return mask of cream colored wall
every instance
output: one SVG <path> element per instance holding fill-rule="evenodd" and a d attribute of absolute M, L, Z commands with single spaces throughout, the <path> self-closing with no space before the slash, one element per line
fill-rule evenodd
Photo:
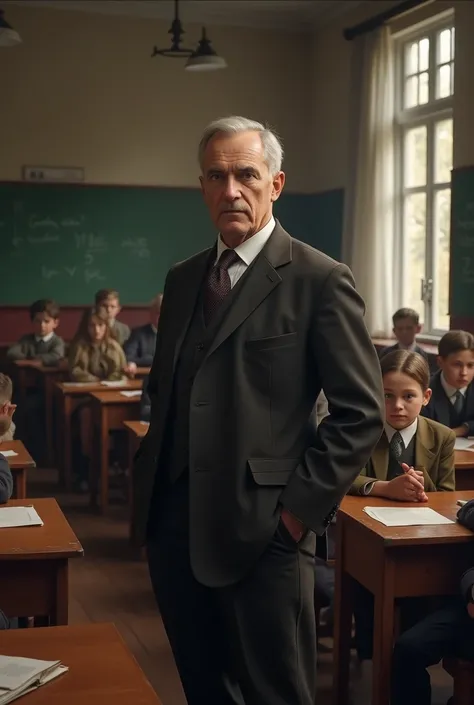
<path fill-rule="evenodd" d="M 313 79 L 312 84 L 312 119 L 311 134 L 312 154 L 315 162 L 312 180 L 313 189 L 318 192 L 345 187 L 348 179 L 349 162 L 350 104 L 351 52 L 352 44 L 342 37 L 343 28 L 359 23 L 374 14 L 373 2 L 342 18 L 336 23 L 314 34 L 312 50 Z M 455 6 L 456 38 L 454 162 L 454 167 L 474 164 L 474 85 L 472 76 L 474 64 L 474 44 L 472 37 L 474 30 L 474 2 L 434 2 L 408 14 L 393 26 L 396 31 Z M 389 2 L 377 2 L 377 11 L 382 11 L 395 3 Z"/>
<path fill-rule="evenodd" d="M 0 124 L 2 137 L 0 180 L 20 180 L 22 165 L 83 166 L 89 183 L 117 183 L 163 185 L 180 187 L 197 186 L 198 171 L 195 154 L 200 132 L 208 121 L 227 114 L 241 114 L 271 123 L 283 137 L 287 156 L 285 162 L 288 190 L 307 191 L 310 185 L 307 137 L 309 133 L 311 96 L 309 55 L 311 39 L 291 34 L 243 29 L 210 27 L 210 34 L 216 49 L 227 58 L 229 69 L 205 75 L 185 73 L 182 59 L 149 58 L 154 44 L 169 44 L 169 22 L 38 8 L 9 6 L 6 17 L 22 36 L 23 44 L 18 47 L 0 50 L 0 70 L 2 81 Z M 194 47 L 201 31 L 198 27 L 186 26 L 185 40 Z"/>

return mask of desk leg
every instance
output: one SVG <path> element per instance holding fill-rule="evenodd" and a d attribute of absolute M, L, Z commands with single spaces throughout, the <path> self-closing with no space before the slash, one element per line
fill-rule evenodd
<path fill-rule="evenodd" d="M 390 680 L 394 633 L 395 617 L 395 603 L 394 594 L 395 564 L 387 555 L 380 571 L 380 577 L 381 581 L 374 597 L 374 629 L 372 705 L 387 705 L 390 701 Z"/>
<path fill-rule="evenodd" d="M 100 478 L 100 508 L 102 513 L 106 513 L 108 506 L 108 488 L 109 479 L 108 475 L 109 467 L 109 415 L 107 405 L 101 403 L 100 408 L 100 447 L 99 452 L 100 464 L 99 468 Z"/>
<path fill-rule="evenodd" d="M 16 499 L 25 499 L 27 495 L 26 492 L 26 468 L 20 468 L 19 472 L 15 473 L 16 495 Z"/>
<path fill-rule="evenodd" d="M 334 621 L 333 681 L 332 700 L 332 705 L 348 705 L 348 690 L 350 671 L 350 659 L 352 624 L 352 609 L 353 579 L 344 569 L 344 552 L 351 550 L 350 546 L 346 545 L 349 538 L 348 534 L 345 530 L 345 523 L 342 514 L 336 520 L 336 559 L 335 564 L 336 574 L 335 578 Z"/>
<path fill-rule="evenodd" d="M 46 429 L 47 451 L 47 456 L 46 461 L 49 468 L 54 467 L 54 456 L 53 433 L 53 382 L 49 375 L 46 375 L 44 384 L 45 400 Z"/>
<path fill-rule="evenodd" d="M 71 427 L 72 405 L 72 397 L 69 395 L 63 395 L 63 402 L 64 407 L 63 412 L 63 420 L 64 424 L 63 443 L 64 452 L 63 463 L 64 482 L 66 490 L 70 492 L 72 485 L 72 436 Z"/>
<path fill-rule="evenodd" d="M 50 617 L 50 626 L 60 626 L 68 624 L 68 559 L 63 560 L 58 562 L 55 590 L 56 591 L 54 608 Z"/>
<path fill-rule="evenodd" d="M 128 448 L 129 452 L 128 467 L 129 476 L 128 491 L 129 515 L 129 535 L 130 543 L 133 544 L 133 462 L 135 451 L 136 442 L 134 434 L 131 432 L 129 432 L 129 439 Z"/>
<path fill-rule="evenodd" d="M 27 370 L 23 367 L 19 367 L 17 370 L 17 378 L 19 390 L 19 398 L 20 408 L 25 408 L 26 399 L 27 393 Z"/>

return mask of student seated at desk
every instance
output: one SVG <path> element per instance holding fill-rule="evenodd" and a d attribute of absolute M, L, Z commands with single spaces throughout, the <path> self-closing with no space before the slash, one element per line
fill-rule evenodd
<path fill-rule="evenodd" d="M 454 451 L 455 435 L 453 431 L 435 421 L 420 416 L 421 409 L 430 401 L 429 370 L 426 360 L 417 353 L 400 350 L 388 354 L 381 359 L 381 366 L 385 396 L 386 416 L 385 430 L 367 465 L 354 482 L 349 493 L 364 496 L 377 496 L 392 500 L 411 502 L 427 502 L 427 492 L 455 490 L 455 474 Z M 360 661 L 372 660 L 373 640 L 373 595 L 357 582 L 354 587 L 354 613 L 356 625 L 355 641 L 357 653 Z M 417 603 L 406 600 L 402 612 L 402 620 L 411 621 Z"/>
<path fill-rule="evenodd" d="M 122 348 L 112 335 L 107 316 L 102 309 L 91 309 L 84 312 L 76 337 L 71 345 L 69 355 L 69 364 L 71 379 L 77 382 L 96 382 L 104 380 L 121 380 L 124 376 L 123 370 L 126 364 L 125 356 Z"/>
<path fill-rule="evenodd" d="M 100 308 L 104 309 L 109 325 L 114 336 L 120 345 L 123 346 L 130 336 L 130 329 L 128 325 L 117 320 L 117 317 L 121 310 L 118 291 L 111 289 L 102 289 L 97 292 L 95 296 L 95 307 L 97 310 Z"/>
<path fill-rule="evenodd" d="M 430 383 L 432 390 L 432 396 L 423 413 L 427 418 L 433 419 L 453 429 L 457 436 L 468 436 L 474 434 L 474 388 L 472 382 L 474 375 L 474 336 L 469 332 L 458 330 L 451 330 L 443 336 L 439 342 L 437 363 L 440 369 L 433 376 Z"/>
<path fill-rule="evenodd" d="M 54 332 L 59 323 L 59 308 L 53 300 L 42 299 L 33 303 L 30 308 L 30 318 L 32 322 L 33 332 L 25 335 L 7 351 L 7 357 L 11 360 L 37 360 L 46 366 L 53 366 L 58 364 L 60 360 L 64 358 L 65 352 L 64 341 Z"/>
<path fill-rule="evenodd" d="M 12 419 L 16 409 L 16 405 L 11 403 L 12 399 L 12 382 L 10 378 L 2 373 L 0 373 L 0 442 L 12 441 L 14 439 L 15 425 Z"/>
<path fill-rule="evenodd" d="M 391 352 L 398 350 L 406 350 L 412 352 L 416 352 L 428 359 L 427 352 L 416 343 L 416 337 L 421 331 L 421 326 L 419 322 L 419 315 L 414 309 L 408 308 L 401 308 L 394 313 L 392 318 L 393 324 L 393 332 L 397 340 L 396 344 L 384 348 L 380 353 L 380 358 Z"/>
<path fill-rule="evenodd" d="M 151 367 L 155 351 L 158 321 L 159 321 L 162 299 L 162 294 L 158 294 L 152 301 L 150 305 L 150 322 L 149 324 L 132 329 L 130 337 L 124 345 L 124 350 L 127 361 L 127 366 L 126 371 L 130 374 L 134 374 L 138 367 Z"/>
<path fill-rule="evenodd" d="M 461 597 L 450 600 L 444 608 L 434 612 L 403 633 L 395 643 L 392 665 L 391 682 L 391 705 L 431 705 L 431 682 L 427 668 L 436 664 L 444 657 L 455 657 L 474 662 L 474 567 L 461 576 Z"/>
<path fill-rule="evenodd" d="M 13 479 L 12 474 L 5 456 L 0 453 L 0 503 L 5 503 L 11 498 L 13 490 Z"/>

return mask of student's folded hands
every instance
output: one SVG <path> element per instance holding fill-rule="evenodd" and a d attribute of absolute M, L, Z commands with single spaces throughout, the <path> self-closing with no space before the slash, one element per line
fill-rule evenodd
<path fill-rule="evenodd" d="M 393 500 L 411 502 L 427 502 L 428 498 L 424 490 L 424 486 L 423 473 L 405 464 L 402 464 L 403 474 L 387 482 L 383 490 L 383 496 L 389 499 Z"/>

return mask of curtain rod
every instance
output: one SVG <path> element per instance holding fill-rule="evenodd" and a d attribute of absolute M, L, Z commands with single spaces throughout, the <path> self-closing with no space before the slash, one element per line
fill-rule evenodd
<path fill-rule="evenodd" d="M 432 2 L 432 0 L 404 0 L 404 1 L 389 9 L 376 15 L 369 19 L 352 27 L 343 30 L 343 35 L 346 40 L 350 41 L 357 37 L 377 29 L 390 20 L 428 2 Z"/>

